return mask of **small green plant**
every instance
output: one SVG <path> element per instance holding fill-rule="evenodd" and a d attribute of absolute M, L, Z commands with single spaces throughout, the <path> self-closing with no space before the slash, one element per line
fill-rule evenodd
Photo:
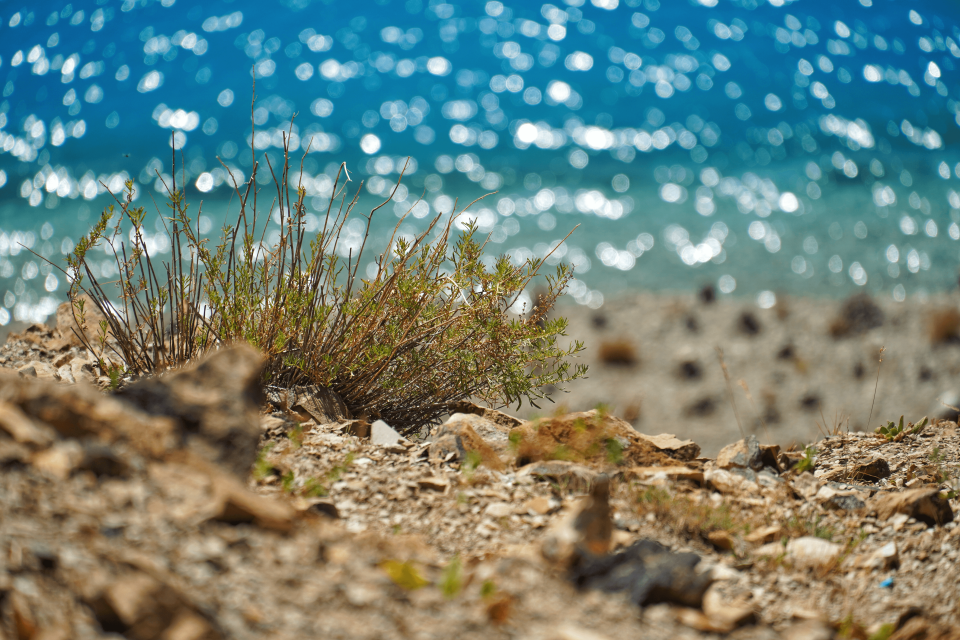
<path fill-rule="evenodd" d="M 445 568 L 442 574 L 440 582 L 440 589 L 444 596 L 448 598 L 454 598 L 459 594 L 462 588 L 462 565 L 459 556 L 454 556 Z"/>
<path fill-rule="evenodd" d="M 316 478 L 309 478 L 304 485 L 303 492 L 305 496 L 313 498 L 319 498 L 326 497 L 329 493 L 328 488 Z"/>
<path fill-rule="evenodd" d="M 896 629 L 895 625 L 891 623 L 884 623 L 875 632 L 868 637 L 868 640 L 888 640 L 893 634 Z"/>
<path fill-rule="evenodd" d="M 461 466 L 461 471 L 467 479 L 469 481 L 472 477 L 482 462 L 482 456 L 476 451 L 467 451 L 465 458 Z"/>
<path fill-rule="evenodd" d="M 303 429 L 300 423 L 298 421 L 296 425 L 287 432 L 287 437 L 293 445 L 295 449 L 299 449 L 302 445 L 303 439 Z"/>
<path fill-rule="evenodd" d="M 494 595 L 497 591 L 497 587 L 494 581 L 488 579 L 483 582 L 480 589 L 480 594 L 482 598 L 488 598 Z"/>
<path fill-rule="evenodd" d="M 890 421 L 884 426 L 877 428 L 875 432 L 884 438 L 889 442 L 901 440 L 904 433 L 918 434 L 924 429 L 928 421 L 927 417 L 922 418 L 918 423 L 905 427 L 904 422 L 904 416 L 901 415 L 898 424 Z"/>
<path fill-rule="evenodd" d="M 288 493 L 292 493 L 295 487 L 295 479 L 296 481 L 295 473 L 291 470 L 290 470 L 282 476 L 281 480 L 281 484 L 284 492 Z"/>
<path fill-rule="evenodd" d="M 124 370 L 121 366 L 114 364 L 110 364 L 105 367 L 106 370 L 110 379 L 110 390 L 116 390 L 119 388 L 119 384 L 123 376 Z"/>
<path fill-rule="evenodd" d="M 623 447 L 617 439 L 613 438 L 606 439 L 607 462 L 614 465 L 620 465 L 623 461 Z"/>
<path fill-rule="evenodd" d="M 392 581 L 403 589 L 410 591 L 419 589 L 430 584 L 426 579 L 422 577 L 414 564 L 410 561 L 402 562 L 395 560 L 387 560 L 382 563 L 381 567 Z"/>
<path fill-rule="evenodd" d="M 439 212 L 416 236 L 400 231 L 419 200 L 397 222 L 381 253 L 371 256 L 373 222 L 400 187 L 403 171 L 388 198 L 365 213 L 358 208 L 363 183 L 353 183 L 343 163 L 333 179 L 324 211 L 310 212 L 307 203 L 315 202 L 314 179 L 291 162 L 292 119 L 289 132 L 282 133 L 283 155 L 278 167 L 268 153 L 254 160 L 249 178 L 224 164 L 238 208 L 214 239 L 201 236 L 198 211 L 191 213 L 181 181 L 177 181 L 175 151 L 171 179 L 156 172 L 167 193 L 169 212 L 156 212 L 173 248 L 168 263 L 151 256 L 146 208 L 134 206 L 134 183 L 130 179 L 88 234 L 80 239 L 66 262 L 75 316 L 84 314 L 76 302 L 86 293 L 106 319 L 100 347 L 114 351 L 133 375 L 149 374 L 182 364 L 219 346 L 246 340 L 266 356 L 264 379 L 278 385 L 319 384 L 335 391 L 354 414 L 384 419 L 405 436 L 439 419 L 453 402 L 473 397 L 497 407 L 549 398 L 547 391 L 586 375 L 586 365 L 572 366 L 569 360 L 583 349 L 582 342 L 560 343 L 567 330 L 566 319 L 549 314 L 574 275 L 571 266 L 560 263 L 553 273 L 541 273 L 550 255 L 530 258 L 518 265 L 505 255 L 491 259 L 484 255 L 487 243 L 463 214 L 468 207 Z M 115 296 L 92 267 L 99 259 L 91 250 L 104 245 L 118 272 Z M 267 208 L 260 194 L 264 186 L 262 163 L 276 194 Z M 536 279 L 541 294 L 527 306 L 523 295 Z M 317 232 L 307 232 L 308 218 L 321 219 Z M 81 331 L 79 337 L 91 351 L 96 348 Z"/>
<path fill-rule="evenodd" d="M 812 473 L 816 466 L 816 459 L 817 449 L 811 445 L 805 448 L 803 457 L 798 461 L 794 468 L 798 474 L 808 472 Z"/>
<path fill-rule="evenodd" d="M 267 456 L 276 444 L 273 441 L 263 446 L 258 453 L 257 458 L 253 466 L 253 475 L 256 480 L 261 481 L 265 479 L 274 472 L 274 466 L 267 460 Z"/>

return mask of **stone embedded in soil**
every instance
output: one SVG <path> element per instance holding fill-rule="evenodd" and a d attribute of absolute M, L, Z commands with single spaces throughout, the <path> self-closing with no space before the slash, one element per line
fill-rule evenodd
<path fill-rule="evenodd" d="M 885 571 L 899 567 L 900 561 L 898 550 L 896 542 L 891 541 L 870 555 L 864 562 L 864 566 Z"/>
<path fill-rule="evenodd" d="M 21 367 L 17 371 L 22 376 L 36 378 L 43 380 L 58 380 L 57 370 L 50 364 L 38 361 L 35 361 Z"/>
<path fill-rule="evenodd" d="M 871 509 L 875 511 L 879 519 L 884 520 L 891 518 L 896 514 L 901 514 L 912 517 L 929 525 L 942 525 L 954 521 L 954 515 L 948 500 L 944 499 L 937 488 L 921 488 L 895 493 L 879 495 L 870 505 Z"/>
<path fill-rule="evenodd" d="M 421 490 L 436 491 L 446 493 L 450 488 L 450 481 L 444 477 L 425 477 L 417 481 L 417 485 Z"/>
<path fill-rule="evenodd" d="M 566 461 L 555 460 L 534 462 L 517 469 L 516 476 L 519 480 L 526 477 L 545 479 L 573 491 L 582 491 L 588 489 L 593 483 L 597 475 L 595 471 L 585 466 Z"/>
<path fill-rule="evenodd" d="M 759 443 L 756 437 L 752 435 L 735 443 L 725 446 L 719 453 L 716 460 L 717 466 L 722 469 L 748 469 L 756 471 L 762 469 L 763 463 Z"/>
<path fill-rule="evenodd" d="M 696 443 L 691 440 L 680 440 L 673 434 L 668 434 L 650 435 L 639 433 L 639 437 L 652 444 L 657 450 L 662 452 L 677 460 L 688 461 L 696 459 L 700 454 L 700 448 Z"/>
<path fill-rule="evenodd" d="M 830 509 L 846 511 L 854 511 L 862 509 L 866 506 L 864 502 L 855 490 L 838 490 L 828 485 L 823 485 L 817 493 L 816 497 L 825 509 Z"/>
<path fill-rule="evenodd" d="M 831 625 L 824 621 L 815 619 L 813 620 L 804 620 L 796 622 L 785 629 L 781 635 L 781 640 L 832 640 L 835 636 L 834 630 Z"/>
<path fill-rule="evenodd" d="M 459 413 L 477 415 L 497 425 L 503 430 L 507 432 L 511 429 L 518 426 L 523 423 L 523 420 L 509 415 L 503 412 L 478 405 L 468 401 L 461 401 L 451 404 L 448 408 L 451 414 Z M 486 437 L 486 434 L 480 434 Z"/>
<path fill-rule="evenodd" d="M 739 494 L 743 492 L 755 492 L 759 490 L 758 484 L 747 478 L 739 474 L 723 469 L 709 469 L 704 472 L 704 479 L 707 484 L 723 494 Z"/>
<path fill-rule="evenodd" d="M 271 401 L 276 401 L 282 410 L 288 408 L 304 420 L 312 419 L 318 424 L 325 424 L 345 421 L 352 418 L 351 413 L 342 399 L 337 393 L 327 387 L 316 385 L 307 385 L 276 392 L 276 397 L 271 397 Z"/>
<path fill-rule="evenodd" d="M 701 484 L 704 480 L 704 472 L 697 469 L 693 469 L 686 467 L 674 467 L 634 467 L 624 471 L 624 477 L 637 480 L 642 483 L 649 484 L 661 484 L 667 481 L 686 480 Z"/>
<path fill-rule="evenodd" d="M 726 551 L 733 551 L 737 545 L 735 537 L 729 532 L 724 530 L 719 530 L 715 531 L 712 531 L 707 534 L 707 539 L 712 545 L 718 549 Z"/>
<path fill-rule="evenodd" d="M 212 519 L 221 522 L 233 524 L 254 523 L 264 528 L 284 532 L 291 530 L 294 523 L 295 510 L 287 503 L 269 499 L 251 492 L 235 477 L 199 460 L 187 458 L 191 467 L 204 471 L 212 481 L 213 489 L 213 499 L 216 505 Z"/>
<path fill-rule="evenodd" d="M 384 447 L 397 445 L 408 441 L 389 425 L 382 420 L 377 420 L 371 425 L 370 442 L 375 445 Z"/>
<path fill-rule="evenodd" d="M 506 453 L 509 447 L 506 428 L 480 415 L 455 413 L 435 431 L 428 453 L 429 460 L 436 462 L 462 461 L 470 451 L 479 456 L 479 461 L 489 469 L 500 470 L 505 466 L 500 456 Z"/>
<path fill-rule="evenodd" d="M 871 460 L 854 465 L 851 470 L 849 476 L 850 480 L 854 481 L 875 482 L 881 479 L 889 477 L 891 473 L 890 467 L 888 462 L 882 458 L 878 457 Z"/>
<path fill-rule="evenodd" d="M 559 502 L 555 503 L 546 497 L 538 497 L 526 501 L 522 506 L 522 511 L 534 515 L 539 515 L 544 516 L 549 514 L 559 508 Z"/>
<path fill-rule="evenodd" d="M 745 536 L 744 540 L 751 543 L 758 543 L 762 544 L 772 542 L 779 538 L 782 532 L 782 527 L 775 525 L 770 525 L 755 530 Z"/>
<path fill-rule="evenodd" d="M 650 540 L 640 540 L 622 551 L 609 555 L 597 557 L 585 557 L 571 569 L 571 578 L 578 587 L 611 592 L 624 592 L 633 603 L 642 606 L 662 602 L 673 603 L 691 607 L 701 607 L 705 592 L 712 582 L 709 572 L 700 574 L 694 570 L 701 558 L 693 553 L 674 553 L 660 543 Z"/>
<path fill-rule="evenodd" d="M 789 541 L 786 547 L 787 558 L 796 566 L 802 568 L 822 568 L 837 560 L 843 551 L 843 546 L 821 538 L 810 536 L 798 538 Z"/>
<path fill-rule="evenodd" d="M 616 417 L 596 410 L 585 412 L 578 412 L 526 422 L 511 431 L 510 438 L 516 445 L 516 460 L 519 465 L 542 460 L 563 459 L 603 468 L 613 465 L 638 466 L 681 466 L 681 462 L 660 451 L 656 447 L 634 430 L 630 424 Z"/>

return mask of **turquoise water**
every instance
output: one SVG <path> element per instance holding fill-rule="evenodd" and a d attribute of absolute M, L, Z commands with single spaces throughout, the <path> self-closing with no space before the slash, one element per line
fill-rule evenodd
<path fill-rule="evenodd" d="M 862 290 L 896 299 L 955 288 L 960 264 L 960 169 L 957 65 L 960 54 L 960 10 L 954 2 L 865 0 L 837 3 L 776 0 L 569 0 L 552 4 L 521 2 L 286 2 L 102 0 L 66 3 L 0 4 L 0 322 L 45 320 L 65 294 L 65 277 L 23 247 L 59 263 L 127 178 L 135 180 L 138 205 L 162 198 L 176 149 L 191 200 L 205 202 L 201 229 L 217 229 L 237 211 L 229 206 L 230 179 L 247 180 L 251 172 L 250 143 L 277 166 L 285 135 L 304 165 L 294 178 L 308 190 L 309 228 L 320 223 L 337 169 L 344 162 L 366 208 L 387 194 L 409 156 L 404 185 L 373 222 L 378 240 L 409 210 L 401 233 L 415 233 L 433 215 L 497 190 L 457 219 L 476 222 L 495 248 L 518 261 L 550 251 L 578 268 L 570 294 L 580 304 L 598 308 L 607 296 L 626 289 L 688 290 L 712 283 L 721 295 L 751 296 L 767 307 L 782 293 L 835 297 Z M 158 231 L 151 248 L 162 257 L 170 247 Z M 115 275 L 104 253 L 100 276 Z M 576 224 L 581 226 L 562 246 L 557 244 Z M 251 79 L 256 74 L 256 100 L 251 106 Z"/>

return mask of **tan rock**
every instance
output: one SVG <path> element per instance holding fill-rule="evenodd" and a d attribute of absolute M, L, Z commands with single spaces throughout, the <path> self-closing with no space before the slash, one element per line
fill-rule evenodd
<path fill-rule="evenodd" d="M 124 387 L 117 396 L 151 414 L 168 416 L 176 421 L 180 438 L 186 441 L 186 446 L 203 457 L 233 471 L 237 476 L 246 477 L 257 456 L 257 448 L 260 436 L 260 407 L 264 399 L 262 391 L 262 373 L 265 361 L 256 349 L 245 343 L 214 351 L 192 366 L 163 375 L 145 379 Z"/>
<path fill-rule="evenodd" d="M 439 491 L 437 492 L 446 493 L 450 488 L 450 480 L 444 477 L 426 477 L 418 480 L 417 483 L 418 487 L 422 490 Z"/>
<path fill-rule="evenodd" d="M 60 442 L 49 448 L 39 452 L 32 459 L 33 466 L 40 471 L 59 480 L 65 480 L 80 466 L 84 458 L 83 448 L 76 440 L 69 440 Z"/>
<path fill-rule="evenodd" d="M 509 432 L 505 428 L 486 418 L 478 415 L 457 413 L 453 415 L 437 430 L 434 441 L 430 446 L 428 455 L 431 460 L 445 462 L 462 459 L 470 452 L 474 452 L 485 467 L 499 471 L 505 467 L 500 455 L 507 452 L 509 447 L 508 436 Z"/>
<path fill-rule="evenodd" d="M 544 479 L 554 482 L 571 491 L 582 491 L 588 489 L 593 483 L 598 473 L 585 466 L 566 461 L 551 460 L 531 463 L 520 468 L 516 474 L 518 479 L 530 477 Z"/>
<path fill-rule="evenodd" d="M 557 509 L 560 505 L 554 505 L 547 497 L 539 497 L 528 500 L 522 505 L 522 511 L 531 515 L 547 515 Z"/>
<path fill-rule="evenodd" d="M 161 457 L 180 445 L 176 422 L 171 418 L 149 415 L 122 401 L 103 394 L 95 388 L 84 384 L 68 386 L 46 381 L 20 377 L 15 373 L 0 370 L 0 402 L 15 406 L 35 421 L 49 425 L 62 436 L 68 438 L 91 437 L 109 443 L 124 439 L 142 453 L 151 457 Z"/>
<path fill-rule="evenodd" d="M 92 385 L 97 378 L 91 362 L 82 358 L 74 358 L 69 364 L 72 377 L 76 381 L 82 381 Z"/>
<path fill-rule="evenodd" d="M 341 397 L 334 391 L 326 387 L 317 385 L 307 385 L 293 388 L 283 394 L 283 404 L 293 412 L 299 414 L 303 420 L 312 419 L 318 424 L 326 424 L 340 422 L 351 419 L 351 413 Z"/>
<path fill-rule="evenodd" d="M 870 503 L 870 508 L 876 512 L 879 519 L 884 520 L 892 517 L 896 514 L 903 514 L 931 525 L 942 525 L 953 521 L 954 515 L 948 500 L 944 499 L 937 488 L 921 488 L 894 493 L 882 494 Z"/>
<path fill-rule="evenodd" d="M 493 502 L 488 505 L 484 511 L 485 515 L 495 518 L 502 518 L 507 517 L 513 514 L 514 510 L 513 506 L 511 504 L 504 502 Z"/>
<path fill-rule="evenodd" d="M 191 456 L 193 468 L 201 468 L 211 478 L 215 500 L 218 506 L 212 519 L 233 524 L 242 523 L 254 523 L 264 528 L 284 532 L 291 530 L 295 519 L 295 511 L 292 505 L 252 493 L 236 477 L 210 464 Z"/>
<path fill-rule="evenodd" d="M 852 466 L 848 477 L 853 481 L 868 482 L 875 482 L 880 479 L 889 477 L 891 473 L 890 467 L 888 462 L 882 458 L 877 457 L 870 460 L 858 463 Z"/>
<path fill-rule="evenodd" d="M 4 431 L 17 442 L 39 448 L 49 446 L 57 436 L 52 428 L 42 423 L 35 422 L 15 405 L 0 401 L 0 430 Z"/>
<path fill-rule="evenodd" d="M 633 479 L 643 483 L 658 484 L 666 481 L 687 480 L 699 483 L 704 482 L 704 473 L 699 470 L 679 466 L 675 467 L 634 467 L 624 472 L 624 478 Z"/>
<path fill-rule="evenodd" d="M 759 485 L 739 475 L 723 469 L 709 469 L 704 474 L 704 479 L 707 484 L 721 493 L 728 494 L 736 494 L 744 492 L 759 492 Z"/>
<path fill-rule="evenodd" d="M 781 634 L 781 640 L 831 640 L 835 637 L 833 628 L 825 621 L 814 619 L 810 619 L 797 622 L 786 628 Z"/>
<path fill-rule="evenodd" d="M 37 378 L 43 380 L 58 380 L 57 371 L 50 363 L 38 361 L 32 361 L 16 370 L 21 376 L 29 378 Z"/>
<path fill-rule="evenodd" d="M 672 466 L 681 464 L 640 436 L 629 423 L 603 412 L 594 410 L 586 412 L 578 412 L 526 422 L 512 430 L 509 437 L 517 445 L 515 449 L 517 464 L 522 465 L 539 461 L 550 461 L 560 457 L 596 468 L 608 468 L 612 466 Z"/>
<path fill-rule="evenodd" d="M 451 414 L 471 414 L 479 416 L 497 425 L 500 429 L 507 432 L 523 423 L 524 421 L 500 411 L 481 406 L 468 401 L 461 401 L 451 404 L 449 407 Z"/>
<path fill-rule="evenodd" d="M 680 440 L 673 434 L 669 434 L 665 433 L 657 435 L 649 435 L 638 432 L 638 436 L 650 443 L 658 450 L 663 452 L 673 458 L 684 461 L 688 461 L 696 459 L 700 453 L 700 446 L 691 440 Z"/>
<path fill-rule="evenodd" d="M 712 531 L 707 534 L 707 540 L 718 549 L 725 551 L 731 551 L 735 549 L 736 545 L 736 541 L 734 537 L 730 532 L 722 530 L 718 530 L 716 531 Z"/>
<path fill-rule="evenodd" d="M 84 341 L 89 345 L 97 345 L 101 329 L 100 322 L 106 320 L 105 316 L 101 313 L 93 299 L 83 293 L 74 302 L 68 301 L 59 305 L 56 316 L 57 323 L 55 337 L 52 346 L 57 350 L 72 347 L 84 346 Z M 83 310 L 82 315 L 82 328 L 80 323 L 81 313 L 75 302 L 82 301 Z"/>
<path fill-rule="evenodd" d="M 811 536 L 805 536 L 788 541 L 786 549 L 788 558 L 797 568 L 822 568 L 827 566 L 838 559 L 843 550 L 842 546 L 823 539 Z"/>
<path fill-rule="evenodd" d="M 609 636 L 572 624 L 564 624 L 554 629 L 545 636 L 549 640 L 609 640 Z"/>
<path fill-rule="evenodd" d="M 709 617 L 716 629 L 724 634 L 739 627 L 756 622 L 757 618 L 754 608 L 741 599 L 730 599 L 725 597 L 719 587 L 715 585 L 709 588 L 704 595 L 702 608 L 705 615 Z"/>
<path fill-rule="evenodd" d="M 213 640 L 221 637 L 210 623 L 191 606 L 183 595 L 169 585 L 142 571 L 134 571 L 95 590 L 87 599 L 87 603 L 102 627 L 124 632 L 127 637 L 162 640 Z"/>
<path fill-rule="evenodd" d="M 748 534 L 744 538 L 744 540 L 751 543 L 759 543 L 763 544 L 776 541 L 781 535 L 783 529 L 779 526 L 773 525 L 760 528 Z"/>
<path fill-rule="evenodd" d="M 900 566 L 900 560 L 896 542 L 891 541 L 877 550 L 867 558 L 865 566 L 886 571 Z"/>
<path fill-rule="evenodd" d="M 719 453 L 716 460 L 717 467 L 721 469 L 729 469 L 736 468 L 758 470 L 762 468 L 762 459 L 758 441 L 755 436 L 751 435 L 747 438 L 726 446 Z"/>

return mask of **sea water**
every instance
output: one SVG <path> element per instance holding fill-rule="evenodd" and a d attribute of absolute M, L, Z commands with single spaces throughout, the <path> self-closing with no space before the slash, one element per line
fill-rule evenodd
<path fill-rule="evenodd" d="M 689 290 L 709 283 L 722 295 L 747 295 L 768 308 L 780 293 L 837 297 L 861 290 L 898 300 L 956 287 L 960 254 L 960 154 L 958 150 L 960 6 L 952 2 L 879 0 L 810 1 L 754 0 L 569 0 L 552 3 L 399 0 L 331 1 L 88 0 L 0 4 L 0 323 L 43 321 L 65 296 L 66 275 L 35 255 L 59 264 L 127 180 L 134 179 L 136 204 L 148 206 L 151 253 L 170 256 L 160 214 L 176 156 L 178 184 L 185 184 L 202 232 L 213 233 L 238 213 L 233 184 L 250 179 L 254 145 L 265 203 L 272 197 L 265 160 L 278 170 L 285 142 L 296 158 L 291 180 L 307 189 L 307 231 L 318 230 L 342 162 L 365 210 L 394 194 L 373 220 L 374 245 L 406 214 L 399 233 L 411 237 L 435 215 L 455 213 L 458 226 L 474 223 L 490 238 L 488 248 L 517 262 L 547 254 L 577 267 L 568 295 L 594 309 L 608 296 L 627 289 Z M 360 245 L 360 220 L 348 223 L 339 249 L 347 256 Z M 101 279 L 115 279 L 116 267 L 107 252 L 91 261 Z M 464 204 L 494 191 L 465 212 Z M 271 221 L 267 241 L 280 232 Z M 405 166 L 403 186 L 393 186 Z"/>

